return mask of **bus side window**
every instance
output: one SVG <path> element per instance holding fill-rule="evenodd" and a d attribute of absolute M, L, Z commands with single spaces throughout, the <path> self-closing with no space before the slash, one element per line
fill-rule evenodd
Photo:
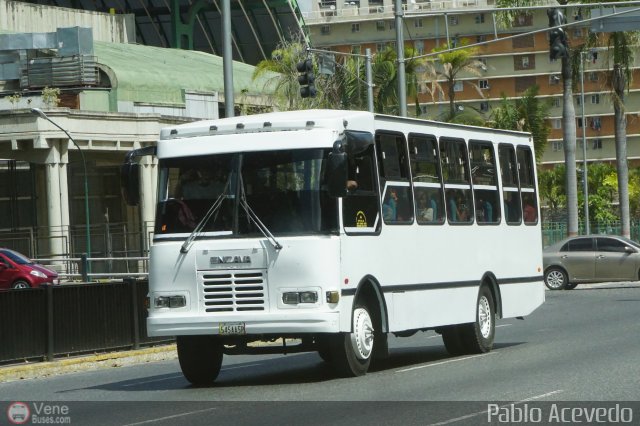
<path fill-rule="evenodd" d="M 376 187 L 374 153 L 374 149 L 372 145 L 366 150 L 349 159 L 348 170 L 348 176 L 357 182 L 357 188 L 342 199 L 343 203 L 342 213 L 343 225 L 347 234 L 354 235 L 364 235 L 377 232 L 379 229 L 379 203 L 378 192 Z"/>
<path fill-rule="evenodd" d="M 447 216 L 449 223 L 456 224 L 471 224 L 474 220 L 474 209 L 469 170 L 469 157 L 467 154 L 467 148 L 464 140 L 451 138 L 441 138 L 440 143 L 440 153 L 444 182 Z"/>
<path fill-rule="evenodd" d="M 517 157 L 522 199 L 523 220 L 526 225 L 535 225 L 538 221 L 538 207 L 535 184 L 534 173 L 534 164 L 532 152 L 530 148 L 525 146 L 517 146 Z"/>
<path fill-rule="evenodd" d="M 376 145 L 381 186 L 380 188 L 382 201 L 382 216 L 386 224 L 412 224 L 414 215 L 413 195 L 409 177 L 407 148 L 404 136 L 398 133 L 384 132 L 377 132 L 376 137 Z"/>
<path fill-rule="evenodd" d="M 474 195 L 476 207 L 476 219 L 479 224 L 497 224 L 500 222 L 501 214 L 499 190 L 497 185 L 496 164 L 494 151 L 492 143 L 487 141 L 470 141 L 469 145 L 470 151 L 472 181 L 474 186 Z"/>
<path fill-rule="evenodd" d="M 503 198 L 504 214 L 507 224 L 512 225 L 517 225 L 521 224 L 522 214 L 519 185 L 518 170 L 514 147 L 510 145 L 505 145 L 501 144 L 498 149 L 499 151 L 499 162 L 501 173 L 503 192 Z"/>
<path fill-rule="evenodd" d="M 436 138 L 432 136 L 409 134 L 409 152 L 410 162 L 415 194 L 416 216 L 418 224 L 443 224 L 445 215 L 439 154 Z"/>

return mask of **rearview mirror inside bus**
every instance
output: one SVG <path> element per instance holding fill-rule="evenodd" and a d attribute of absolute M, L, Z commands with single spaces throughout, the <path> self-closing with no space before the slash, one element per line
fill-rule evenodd
<path fill-rule="evenodd" d="M 140 176 L 140 164 L 133 162 L 125 162 L 121 167 L 120 179 L 122 195 L 128 206 L 138 206 L 140 199 L 140 192 L 139 188 Z"/>

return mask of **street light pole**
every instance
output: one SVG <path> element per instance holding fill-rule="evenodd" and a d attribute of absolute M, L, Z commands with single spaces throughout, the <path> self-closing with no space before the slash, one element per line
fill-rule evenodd
<path fill-rule="evenodd" d="M 78 150 L 81 156 L 84 173 L 84 197 L 85 211 L 86 233 L 86 247 L 87 257 L 91 257 L 91 246 L 90 223 L 89 197 L 88 186 L 88 177 L 85 157 L 83 151 L 67 131 L 52 120 L 39 108 L 32 108 L 31 112 L 48 121 L 63 132 L 65 133 L 68 138 Z M 86 263 L 87 274 L 91 272 L 90 262 Z"/>

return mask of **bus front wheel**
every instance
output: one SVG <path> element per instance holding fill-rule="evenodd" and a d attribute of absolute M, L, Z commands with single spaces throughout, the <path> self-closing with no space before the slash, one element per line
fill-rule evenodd
<path fill-rule="evenodd" d="M 338 374 L 347 377 L 352 377 L 365 375 L 370 365 L 374 346 L 375 336 L 372 318 L 369 309 L 366 305 L 357 303 L 354 309 L 352 319 L 352 332 L 348 333 L 339 333 L 332 338 L 331 353 L 331 361 Z"/>
<path fill-rule="evenodd" d="M 213 384 L 217 377 L 221 369 L 223 354 L 223 345 L 219 338 L 215 336 L 177 336 L 177 349 L 180 367 L 186 379 L 195 386 L 205 386 Z"/>

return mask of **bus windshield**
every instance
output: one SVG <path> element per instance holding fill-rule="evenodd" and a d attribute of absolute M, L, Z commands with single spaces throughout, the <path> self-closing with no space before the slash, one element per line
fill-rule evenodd
<path fill-rule="evenodd" d="M 208 236 L 255 236 L 262 235 L 239 202 L 241 196 L 245 196 L 247 203 L 270 232 L 277 235 L 316 234 L 336 233 L 338 229 L 337 201 L 327 193 L 325 181 L 325 164 L 329 149 L 306 149 L 302 150 L 270 151 L 227 154 L 161 159 L 159 165 L 159 192 L 155 230 L 156 235 L 191 233 L 218 199 L 219 204 L 204 225 L 201 232 Z"/>

